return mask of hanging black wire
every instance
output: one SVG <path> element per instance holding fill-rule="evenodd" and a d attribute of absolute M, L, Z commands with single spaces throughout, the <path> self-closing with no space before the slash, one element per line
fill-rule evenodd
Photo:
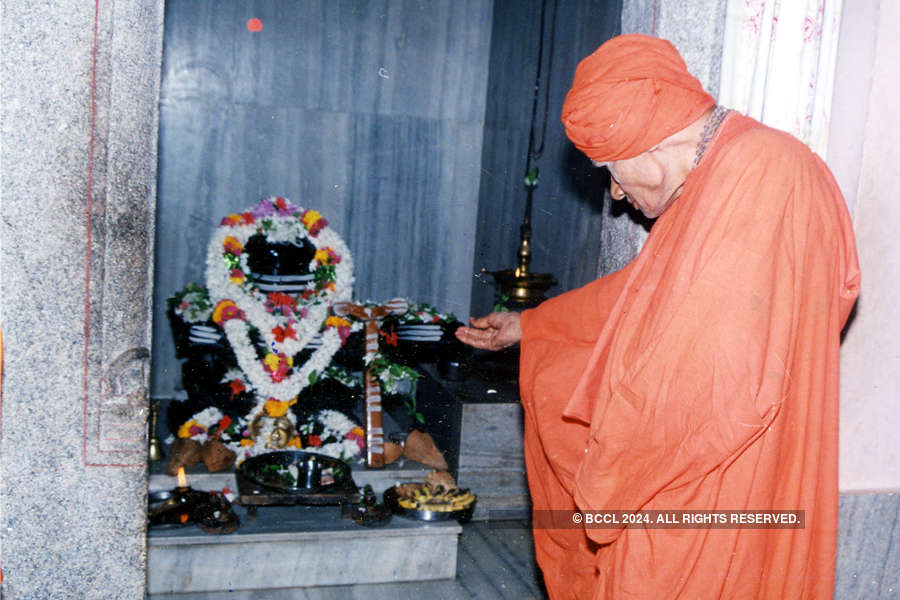
<path fill-rule="evenodd" d="M 544 87 L 544 106 L 542 122 L 540 144 L 535 143 L 535 132 L 542 77 L 544 42 L 547 0 L 542 0 L 540 16 L 540 22 L 536 73 L 529 136 L 528 149 L 526 159 L 525 174 L 527 179 L 531 169 L 532 160 L 538 160 L 543 153 L 546 137 L 546 132 L 549 115 L 549 98 L 555 36 L 557 9 L 557 0 L 553 0 L 553 5 L 550 29 L 550 40 L 548 53 L 546 83 Z M 536 185 L 536 179 L 531 186 Z"/>

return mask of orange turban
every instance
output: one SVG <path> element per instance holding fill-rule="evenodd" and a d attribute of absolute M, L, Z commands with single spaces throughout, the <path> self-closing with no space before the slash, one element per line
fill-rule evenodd
<path fill-rule="evenodd" d="M 650 149 L 661 141 L 689 125 L 715 104 L 714 98 L 704 91 L 700 82 L 688 72 L 685 62 L 672 44 L 666 40 L 637 34 L 629 34 L 616 37 L 606 42 L 578 65 L 571 90 L 567 95 L 562 112 L 562 121 L 569 139 L 592 160 L 602 162 L 632 158 Z"/>

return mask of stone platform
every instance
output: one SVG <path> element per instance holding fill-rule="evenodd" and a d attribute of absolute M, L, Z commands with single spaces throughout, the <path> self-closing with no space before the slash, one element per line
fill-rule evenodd
<path fill-rule="evenodd" d="M 230 535 L 209 535 L 193 525 L 169 529 L 152 528 L 147 535 L 148 566 L 147 589 L 149 594 L 204 592 L 219 592 L 446 579 L 455 577 L 458 539 L 461 528 L 456 522 L 424 523 L 395 516 L 387 526 L 374 528 L 364 527 L 341 517 L 340 506 L 260 506 L 255 521 L 248 518 L 246 508 L 234 505 L 241 521 L 238 530 Z M 382 469 L 368 469 L 361 463 L 351 465 L 354 482 L 361 488 L 369 484 L 380 498 L 385 489 L 399 483 L 423 480 L 431 468 L 414 461 L 402 459 Z M 187 484 L 195 490 L 237 491 L 234 469 L 211 474 L 202 463 L 186 469 Z M 149 491 L 172 490 L 177 484 L 176 477 L 165 474 L 166 460 L 150 466 Z"/>
<path fill-rule="evenodd" d="M 363 527 L 348 519 L 342 519 L 339 506 L 320 506 L 260 507 L 256 520 L 247 519 L 246 508 L 235 506 L 241 522 L 238 531 L 228 535 L 207 535 L 194 526 L 150 530 L 147 539 L 148 561 L 147 590 L 149 594 L 250 590 L 446 579 L 455 577 L 458 538 L 463 528 L 456 522 L 424 523 L 395 516 L 388 525 L 375 528 Z"/>

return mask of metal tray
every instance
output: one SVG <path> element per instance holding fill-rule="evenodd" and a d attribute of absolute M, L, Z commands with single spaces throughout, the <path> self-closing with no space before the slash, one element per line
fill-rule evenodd
<path fill-rule="evenodd" d="M 385 490 L 383 496 L 385 505 L 395 514 L 402 517 L 423 521 L 427 521 L 431 522 L 455 520 L 462 524 L 471 520 L 478 497 L 466 508 L 453 511 L 437 511 L 421 509 L 411 509 L 403 507 L 399 504 L 399 497 L 395 486 Z"/>

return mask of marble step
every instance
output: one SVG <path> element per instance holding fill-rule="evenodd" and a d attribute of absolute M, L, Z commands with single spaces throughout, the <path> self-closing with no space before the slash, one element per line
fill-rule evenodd
<path fill-rule="evenodd" d="M 457 546 L 462 527 L 454 521 L 428 523 L 395 517 L 384 527 L 364 527 L 342 517 L 338 506 L 261 506 L 255 519 L 248 519 L 246 508 L 235 506 L 240 522 L 239 530 L 227 535 L 209 535 L 192 526 L 170 529 L 150 529 L 147 538 L 148 562 L 147 592 L 151 594 L 234 591 L 451 579 L 456 576 Z"/>

